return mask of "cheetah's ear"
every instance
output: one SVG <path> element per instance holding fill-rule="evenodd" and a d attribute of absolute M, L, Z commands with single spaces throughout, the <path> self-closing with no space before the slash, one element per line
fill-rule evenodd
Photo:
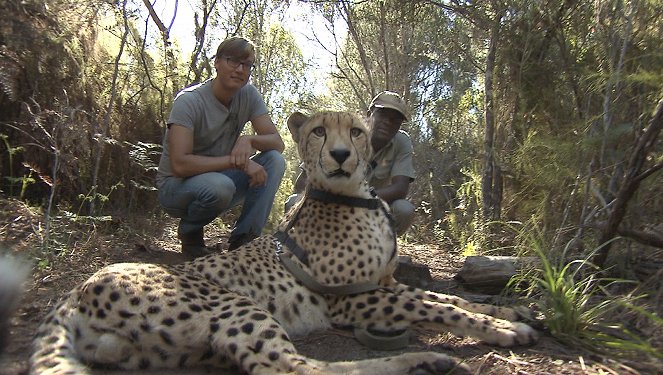
<path fill-rule="evenodd" d="M 287 123 L 290 132 L 295 143 L 298 143 L 300 138 L 299 131 L 302 125 L 310 118 L 300 112 L 296 112 L 289 116 Z"/>

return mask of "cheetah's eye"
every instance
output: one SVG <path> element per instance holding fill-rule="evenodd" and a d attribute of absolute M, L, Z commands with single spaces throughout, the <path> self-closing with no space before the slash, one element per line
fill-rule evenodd
<path fill-rule="evenodd" d="M 353 137 L 357 137 L 364 133 L 362 131 L 360 128 L 352 128 L 351 131 L 351 136 Z"/>
<path fill-rule="evenodd" d="M 313 134 L 319 137 L 323 137 L 325 134 L 326 133 L 325 128 L 320 126 L 313 129 Z"/>

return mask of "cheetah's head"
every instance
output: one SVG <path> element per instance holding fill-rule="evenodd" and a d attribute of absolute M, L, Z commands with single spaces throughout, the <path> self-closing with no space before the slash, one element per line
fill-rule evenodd
<path fill-rule="evenodd" d="M 294 140 L 298 144 L 299 157 L 303 160 L 308 182 L 313 188 L 325 190 L 336 194 L 349 195 L 356 195 L 360 185 L 365 182 L 365 178 L 369 167 L 370 156 L 372 152 L 367 128 L 362 120 L 358 116 L 348 112 L 320 112 L 309 117 L 297 112 L 288 117 L 288 127 Z"/>

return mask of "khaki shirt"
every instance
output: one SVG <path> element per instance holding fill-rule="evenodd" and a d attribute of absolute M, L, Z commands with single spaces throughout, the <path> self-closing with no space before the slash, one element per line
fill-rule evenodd
<path fill-rule="evenodd" d="M 399 130 L 391 141 L 375 154 L 372 159 L 373 171 L 368 175 L 369 185 L 373 187 L 380 188 L 389 185 L 393 176 L 404 176 L 409 177 L 412 182 L 416 176 L 413 164 L 413 148 L 411 140 L 408 134 L 402 130 Z"/>

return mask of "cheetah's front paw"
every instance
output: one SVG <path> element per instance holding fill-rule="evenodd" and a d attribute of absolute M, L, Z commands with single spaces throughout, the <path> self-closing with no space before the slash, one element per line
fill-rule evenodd
<path fill-rule="evenodd" d="M 538 341 L 539 335 L 537 331 L 533 328 L 527 324 L 519 322 L 513 322 L 514 330 L 517 335 L 516 339 L 518 345 L 528 345 L 536 343 Z"/>
<path fill-rule="evenodd" d="M 457 375 L 470 374 L 470 368 L 466 365 L 461 363 L 455 358 L 439 353 L 426 353 L 426 358 L 408 371 L 408 374 L 413 375 L 433 375 L 452 374 Z"/>
<path fill-rule="evenodd" d="M 494 332 L 483 337 L 483 340 L 489 344 L 495 344 L 504 347 L 511 347 L 519 345 L 527 345 L 535 343 L 538 339 L 538 333 L 531 327 L 525 323 L 515 322 L 509 322 L 509 325 L 498 328 Z"/>

